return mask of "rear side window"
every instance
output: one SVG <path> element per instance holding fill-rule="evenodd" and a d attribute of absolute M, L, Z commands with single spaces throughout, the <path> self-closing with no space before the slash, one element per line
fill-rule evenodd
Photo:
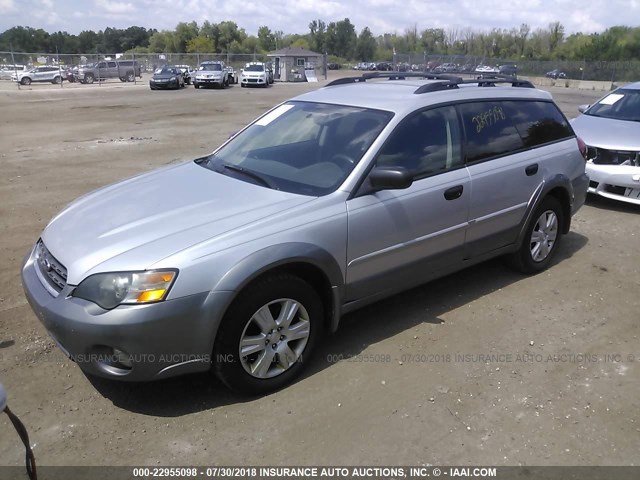
<path fill-rule="evenodd" d="M 570 137 L 574 135 L 572 130 L 565 118 L 559 111 L 555 104 L 550 102 L 536 101 L 507 101 L 502 102 L 503 108 L 507 115 L 511 118 L 523 140 L 525 147 L 533 147 L 560 140 Z"/>
<path fill-rule="evenodd" d="M 489 158 L 504 155 L 524 148 L 523 140 L 514 125 L 509 113 L 503 106 L 503 102 L 497 101 L 486 101 L 488 102 L 466 103 L 458 106 L 463 122 L 466 135 L 466 161 L 470 163 L 479 161 Z"/>

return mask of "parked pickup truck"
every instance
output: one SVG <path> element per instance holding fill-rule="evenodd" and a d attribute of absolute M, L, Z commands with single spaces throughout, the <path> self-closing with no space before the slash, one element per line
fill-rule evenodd
<path fill-rule="evenodd" d="M 78 69 L 77 79 L 82 83 L 91 84 L 97 80 L 102 80 L 114 78 L 118 78 L 123 82 L 133 82 L 136 76 L 142 78 L 140 65 L 136 61 L 130 60 L 118 60 L 116 61 L 102 61 L 82 66 Z"/>

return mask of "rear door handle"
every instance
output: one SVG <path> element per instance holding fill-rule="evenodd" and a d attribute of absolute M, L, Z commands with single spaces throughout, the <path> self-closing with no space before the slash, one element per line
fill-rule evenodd
<path fill-rule="evenodd" d="M 538 164 L 536 163 L 537 164 L 533 164 L 526 167 L 525 172 L 527 176 L 531 176 L 535 175 L 538 171 Z"/>
<path fill-rule="evenodd" d="M 458 198 L 462 195 L 463 191 L 463 185 L 458 185 L 445 190 L 444 195 L 445 199 L 450 200 L 454 200 Z"/>

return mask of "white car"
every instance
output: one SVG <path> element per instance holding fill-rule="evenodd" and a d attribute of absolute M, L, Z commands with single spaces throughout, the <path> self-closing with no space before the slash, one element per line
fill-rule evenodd
<path fill-rule="evenodd" d="M 267 88 L 269 84 L 267 70 L 265 64 L 260 62 L 252 62 L 247 64 L 242 71 L 240 79 L 241 87 L 254 86 L 260 86 Z"/>
<path fill-rule="evenodd" d="M 589 193 L 633 204 L 640 205 L 640 81 L 617 89 L 591 105 L 583 105 L 579 109 L 583 114 L 572 120 L 572 127 L 588 146 L 588 158 L 586 170 L 590 180 Z"/>
<path fill-rule="evenodd" d="M 12 81 L 17 81 L 24 85 L 29 85 L 33 82 L 48 82 L 58 84 L 62 82 L 63 78 L 61 67 L 56 66 L 40 66 L 27 71 L 14 73 L 11 77 Z"/>

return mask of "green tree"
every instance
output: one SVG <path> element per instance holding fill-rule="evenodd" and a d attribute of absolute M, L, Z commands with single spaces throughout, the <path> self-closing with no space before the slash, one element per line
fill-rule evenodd
<path fill-rule="evenodd" d="M 220 34 L 217 47 L 219 52 L 225 52 L 232 51 L 231 46 L 234 41 L 237 45 L 241 45 L 246 36 L 244 29 L 239 29 L 236 23 L 232 21 L 223 21 L 218 26 Z"/>
<path fill-rule="evenodd" d="M 181 53 L 185 52 L 188 43 L 199 35 L 199 29 L 197 23 L 194 21 L 188 23 L 182 22 L 178 23 L 175 30 L 174 35 L 174 47 L 176 52 Z"/>
<path fill-rule="evenodd" d="M 208 53 L 215 52 L 215 48 L 213 40 L 203 35 L 198 35 L 198 36 L 188 41 L 186 48 L 186 53 Z"/>
<path fill-rule="evenodd" d="M 325 40 L 326 30 L 326 25 L 324 21 L 317 19 L 319 20 L 314 20 L 309 24 L 310 34 L 310 48 L 314 51 L 320 53 L 324 53 L 326 50 Z"/>
<path fill-rule="evenodd" d="M 271 51 L 275 49 L 275 36 L 267 26 L 261 26 L 258 30 L 258 45 L 261 50 L 267 52 Z"/>
<path fill-rule="evenodd" d="M 357 40 L 357 43 L 355 56 L 357 60 L 368 61 L 374 59 L 377 44 L 371 32 L 368 27 L 364 27 L 359 36 Z"/>

